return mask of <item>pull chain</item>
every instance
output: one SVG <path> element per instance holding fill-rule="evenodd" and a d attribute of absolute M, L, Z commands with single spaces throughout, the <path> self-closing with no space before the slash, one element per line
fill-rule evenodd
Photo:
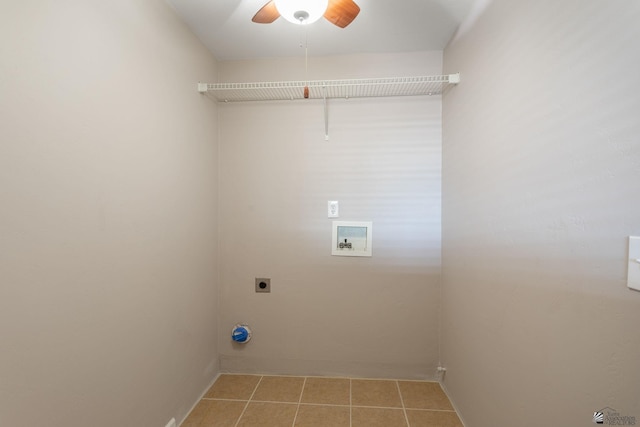
<path fill-rule="evenodd" d="M 305 81 L 304 94 L 304 98 L 307 99 L 309 98 L 308 75 L 308 31 L 305 27 Z"/>

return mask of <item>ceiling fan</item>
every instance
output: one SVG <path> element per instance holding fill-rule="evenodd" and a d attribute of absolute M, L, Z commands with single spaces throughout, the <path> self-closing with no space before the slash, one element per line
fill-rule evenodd
<path fill-rule="evenodd" d="M 290 22 L 301 25 L 308 25 L 318 20 L 322 16 L 335 25 L 341 28 L 348 26 L 356 17 L 360 11 L 360 7 L 352 0 L 270 0 L 256 13 L 252 19 L 253 22 L 266 24 L 274 22 L 277 18 L 281 16 Z"/>

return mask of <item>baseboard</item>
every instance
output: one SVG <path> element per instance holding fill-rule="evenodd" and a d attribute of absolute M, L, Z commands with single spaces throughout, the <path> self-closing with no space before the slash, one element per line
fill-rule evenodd
<path fill-rule="evenodd" d="M 211 387 L 217 380 L 221 374 L 221 372 L 218 372 L 202 392 L 200 396 L 195 402 L 183 418 L 179 421 L 178 426 L 181 426 L 194 409 L 206 394 Z"/>
<path fill-rule="evenodd" d="M 251 358 L 220 355 L 220 371 L 224 373 L 233 373 L 279 375 L 318 376 L 329 377 L 374 378 L 386 378 L 435 381 L 432 365 L 419 363 L 394 363 L 372 362 L 343 362 L 320 360 L 315 360 Z"/>
<path fill-rule="evenodd" d="M 463 426 L 464 427 L 468 426 L 465 422 L 459 409 L 452 398 L 446 387 L 446 386 L 443 380 L 439 381 L 441 387 L 449 400 L 459 419 Z"/>

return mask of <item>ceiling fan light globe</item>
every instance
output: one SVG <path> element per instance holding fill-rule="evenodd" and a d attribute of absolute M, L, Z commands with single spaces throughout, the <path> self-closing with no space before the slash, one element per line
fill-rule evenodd
<path fill-rule="evenodd" d="M 328 6 L 328 0 L 275 0 L 275 5 L 280 15 L 288 21 L 300 25 L 307 25 L 317 21 L 323 16 Z"/>

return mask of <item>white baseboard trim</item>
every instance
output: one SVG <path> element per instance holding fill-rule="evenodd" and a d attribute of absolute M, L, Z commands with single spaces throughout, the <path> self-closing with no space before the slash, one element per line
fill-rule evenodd
<path fill-rule="evenodd" d="M 177 426 L 181 426 L 194 409 L 206 394 L 207 392 L 211 387 L 217 380 L 220 377 L 221 373 L 219 370 L 217 373 L 207 386 L 205 388 L 202 392 L 199 397 L 180 421 Z"/>
<path fill-rule="evenodd" d="M 462 423 L 463 427 L 466 427 L 467 425 L 464 420 L 458 408 L 455 403 L 452 399 L 449 392 L 446 387 L 445 383 L 441 380 L 442 381 L 439 381 L 440 385 L 444 392 L 459 418 L 461 423 Z"/>
<path fill-rule="evenodd" d="M 266 375 L 289 375 L 335 377 L 368 378 L 385 378 L 435 381 L 434 375 L 427 373 L 433 371 L 431 365 L 419 363 L 400 363 L 337 361 L 320 360 L 278 359 L 247 357 L 220 355 L 220 371 L 224 373 L 236 373 Z"/>

